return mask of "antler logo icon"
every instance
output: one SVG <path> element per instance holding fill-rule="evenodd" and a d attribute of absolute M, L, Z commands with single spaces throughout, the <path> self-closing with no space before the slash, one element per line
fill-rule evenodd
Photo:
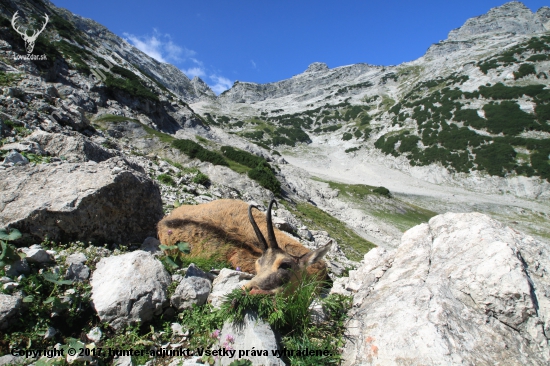
<path fill-rule="evenodd" d="M 25 47 L 29 55 L 33 51 L 36 39 L 45 28 L 49 20 L 49 18 L 47 14 L 44 15 L 45 21 L 42 27 L 39 31 L 33 30 L 33 33 L 30 37 L 27 33 L 27 29 L 23 32 L 19 30 L 15 23 L 18 16 L 18 11 L 16 11 L 12 18 L 11 24 L 13 28 L 16 32 L 20 34 L 25 42 Z"/>

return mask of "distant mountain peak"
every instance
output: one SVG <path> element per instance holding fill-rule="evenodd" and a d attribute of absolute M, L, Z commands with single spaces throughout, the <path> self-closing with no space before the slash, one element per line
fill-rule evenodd
<path fill-rule="evenodd" d="M 448 41 L 466 41 L 479 36 L 500 33 L 529 34 L 538 33 L 546 31 L 544 24 L 547 20 L 547 14 L 550 15 L 550 9 L 546 10 L 541 8 L 537 13 L 533 13 L 529 8 L 522 3 L 517 1 L 512 1 L 491 9 L 485 14 L 468 19 L 461 27 L 451 31 L 448 36 Z M 541 20 L 544 17 L 546 21 Z"/>
<path fill-rule="evenodd" d="M 319 62 L 315 62 L 311 64 L 308 67 L 305 71 L 305 73 L 316 72 L 325 71 L 329 70 L 329 69 L 326 63 Z"/>

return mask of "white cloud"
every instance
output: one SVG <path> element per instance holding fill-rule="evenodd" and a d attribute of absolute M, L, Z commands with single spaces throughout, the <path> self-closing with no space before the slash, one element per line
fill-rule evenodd
<path fill-rule="evenodd" d="M 252 64 L 254 69 L 258 68 L 257 67 L 256 62 L 255 64 L 254 60 L 250 60 Z"/>
<path fill-rule="evenodd" d="M 210 85 L 211 89 L 217 94 L 219 94 L 226 90 L 230 89 L 232 85 L 232 82 L 227 78 L 218 75 L 212 74 L 209 78 L 214 84 L 215 85 Z"/>
<path fill-rule="evenodd" d="M 191 67 L 193 68 L 186 69 L 182 69 L 182 72 L 187 76 L 190 78 L 192 78 L 196 76 L 203 78 L 206 74 L 203 68 L 199 67 Z"/>
<path fill-rule="evenodd" d="M 211 88 L 217 95 L 228 89 L 230 89 L 233 83 L 230 79 L 222 76 L 218 72 L 208 69 L 201 60 L 196 58 L 196 52 L 175 44 L 169 34 L 164 34 L 153 28 L 153 34 L 139 36 L 124 32 L 123 34 L 126 40 L 134 46 L 151 57 L 161 62 L 178 64 L 179 69 L 190 78 L 197 76 L 207 80 Z M 251 60 L 253 66 L 256 68 L 256 63 Z"/>
<path fill-rule="evenodd" d="M 172 40 L 170 34 L 161 34 L 157 29 L 153 29 L 153 35 L 138 36 L 125 32 L 123 34 L 131 44 L 151 57 L 161 62 L 181 62 L 196 55 L 195 51 L 176 45 Z"/>

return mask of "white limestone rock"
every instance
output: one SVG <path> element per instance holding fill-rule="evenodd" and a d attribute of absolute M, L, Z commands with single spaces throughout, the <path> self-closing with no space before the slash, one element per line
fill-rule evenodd
<path fill-rule="evenodd" d="M 405 232 L 400 246 L 392 253 L 377 248 L 366 255 L 363 265 L 356 271 L 351 271 L 346 284 L 338 283 L 339 289 L 355 291 L 355 304 L 348 327 L 349 339 L 344 349 L 344 365 L 398 365 L 406 361 L 410 364 L 495 364 L 504 360 L 509 364 L 538 365 L 550 363 L 550 351 L 547 334 L 550 327 L 550 296 L 547 290 L 550 286 L 548 274 L 550 259 L 548 251 L 543 244 L 482 214 L 476 213 L 459 214 L 448 213 L 433 218 L 426 224 L 419 225 Z"/>
<path fill-rule="evenodd" d="M 109 322 L 115 329 L 119 329 L 125 325 L 133 324 L 138 321 L 145 322 L 150 321 L 154 315 L 160 315 L 164 307 L 168 305 L 167 296 L 167 288 L 171 281 L 170 276 L 161 263 L 149 253 L 140 250 L 117 256 L 103 258 L 99 261 L 90 281 L 92 288 L 92 299 L 93 305 L 102 322 Z"/>
<path fill-rule="evenodd" d="M 284 362 L 279 358 L 272 355 L 272 351 L 279 349 L 275 335 L 269 324 L 258 318 L 257 314 L 251 312 L 247 312 L 244 317 L 243 322 L 236 324 L 226 320 L 220 333 L 218 342 L 213 349 L 227 348 L 225 349 L 234 349 L 236 352 L 233 358 L 227 356 L 219 358 L 216 363 L 217 366 L 227 366 L 237 359 L 249 359 L 254 366 L 285 366 Z M 239 350 L 267 350 L 268 355 L 239 357 Z"/>
<path fill-rule="evenodd" d="M 240 288 L 250 280 L 254 277 L 254 275 L 247 273 L 224 268 L 220 272 L 219 274 L 213 282 L 212 291 L 208 297 L 208 302 L 212 304 L 214 307 L 219 308 L 224 299 L 224 297 L 235 289 Z"/>

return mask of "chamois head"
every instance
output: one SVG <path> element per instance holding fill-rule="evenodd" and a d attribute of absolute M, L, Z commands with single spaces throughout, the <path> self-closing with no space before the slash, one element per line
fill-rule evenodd
<path fill-rule="evenodd" d="M 257 207 L 253 205 L 249 206 L 248 213 L 249 219 L 256 234 L 258 241 L 258 246 L 262 251 L 262 256 L 255 261 L 256 276 L 244 287 L 251 290 L 251 294 L 268 294 L 280 292 L 286 284 L 290 284 L 289 289 L 293 290 L 301 280 L 302 275 L 305 271 L 306 267 L 318 261 L 327 253 L 331 246 L 332 242 L 314 251 L 309 252 L 299 257 L 295 257 L 284 251 L 278 245 L 275 237 L 271 215 L 272 205 L 277 202 L 273 199 L 269 205 L 267 212 L 267 223 L 268 241 L 266 241 L 255 221 L 252 214 L 252 209 Z"/>

